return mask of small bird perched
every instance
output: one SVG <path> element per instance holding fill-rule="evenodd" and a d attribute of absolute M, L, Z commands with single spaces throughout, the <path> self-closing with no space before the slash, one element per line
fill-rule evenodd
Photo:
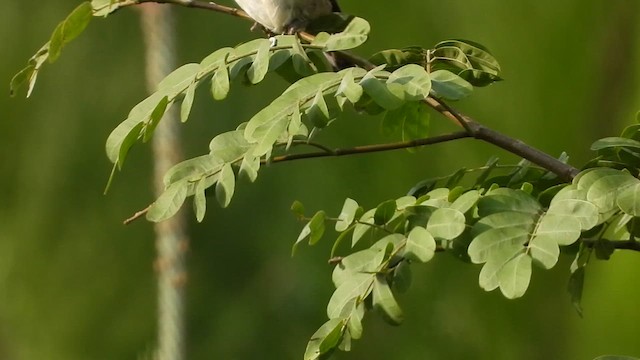
<path fill-rule="evenodd" d="M 321 16 L 340 11 L 340 10 L 335 0 L 234 0 L 248 15 L 267 30 L 277 34 L 285 32 L 291 34 L 305 29 L 309 22 Z"/>

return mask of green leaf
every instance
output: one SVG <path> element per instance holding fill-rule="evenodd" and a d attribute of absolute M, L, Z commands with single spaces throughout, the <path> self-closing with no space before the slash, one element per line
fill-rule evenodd
<path fill-rule="evenodd" d="M 431 54 L 434 60 L 431 67 L 435 70 L 443 69 L 451 71 L 460 76 L 474 86 L 486 86 L 496 81 L 502 80 L 499 76 L 500 70 L 499 64 L 487 48 L 477 43 L 466 40 L 447 40 L 437 44 Z"/>
<path fill-rule="evenodd" d="M 426 62 L 428 50 L 418 47 L 409 47 L 401 49 L 394 49 L 384 50 L 377 53 L 370 57 L 369 61 L 376 65 L 387 65 L 387 68 L 396 69 L 408 64 L 416 64 L 426 66 Z"/>
<path fill-rule="evenodd" d="M 335 337 L 336 329 L 344 330 L 346 319 L 330 319 L 317 330 L 312 336 L 307 345 L 304 356 L 304 360 L 313 360 L 326 359 L 323 355 L 327 355 L 328 349 L 326 349 L 329 342 L 325 342 L 323 348 L 324 352 L 321 351 L 321 346 L 326 339 Z"/>
<path fill-rule="evenodd" d="M 316 244 L 321 238 L 324 233 L 325 229 L 325 223 L 326 215 L 324 211 L 318 211 L 304 227 L 301 232 L 298 238 L 292 248 L 292 256 L 294 256 L 298 245 L 305 239 L 309 236 L 309 244 L 312 245 Z"/>
<path fill-rule="evenodd" d="M 326 40 L 325 47 L 325 51 L 338 51 L 352 49 L 361 45 L 366 41 L 370 30 L 370 26 L 368 22 L 362 18 L 354 17 L 342 32 L 333 34 Z"/>
<path fill-rule="evenodd" d="M 194 102 L 195 92 L 197 85 L 194 81 L 188 88 L 182 101 L 180 115 L 181 122 L 185 123 L 188 119 Z"/>
<path fill-rule="evenodd" d="M 598 222 L 598 208 L 593 204 L 584 200 L 565 198 L 567 199 L 557 199 L 557 195 L 553 200 L 547 212 L 548 215 L 560 215 L 572 218 L 579 221 L 581 230 L 588 230 L 594 227 Z"/>
<path fill-rule="evenodd" d="M 323 128 L 327 126 L 331 117 L 329 111 L 328 107 L 324 98 L 323 93 L 321 89 L 319 89 L 316 94 L 310 106 L 306 111 L 306 115 L 314 126 L 318 128 Z"/>
<path fill-rule="evenodd" d="M 165 113 L 167 109 L 169 102 L 167 96 L 164 96 L 156 106 L 152 112 L 149 118 L 145 124 L 143 131 L 143 142 L 147 142 L 152 137 L 155 130 Z"/>
<path fill-rule="evenodd" d="M 300 107 L 300 104 L 312 101 L 319 89 L 328 89 L 339 84 L 341 74 L 337 73 L 320 73 L 301 79 L 292 85 L 269 105 L 257 113 L 247 124 L 244 135 L 247 140 L 252 143 L 259 143 L 254 153 L 255 156 L 261 156 L 271 150 L 273 144 L 287 129 L 290 116 L 293 114 L 295 107 Z"/>
<path fill-rule="evenodd" d="M 379 225 L 383 225 L 387 223 L 387 222 L 391 220 L 396 211 L 396 200 L 389 200 L 380 204 L 376 209 L 374 216 L 374 220 L 375 224 Z"/>
<path fill-rule="evenodd" d="M 347 197 L 344 204 L 340 214 L 338 217 L 339 221 L 337 221 L 335 226 L 335 230 L 339 232 L 345 231 L 353 222 L 357 211 L 359 207 L 357 202 Z"/>
<path fill-rule="evenodd" d="M 370 274 L 358 273 L 351 277 L 340 285 L 333 294 L 330 299 L 327 308 L 327 314 L 330 319 L 339 318 L 345 307 L 352 299 L 356 298 L 365 299 L 372 290 L 375 278 L 375 274 Z"/>
<path fill-rule="evenodd" d="M 326 354 L 332 351 L 340 342 L 343 337 L 345 329 L 345 321 L 343 320 L 340 326 L 336 326 L 321 342 L 319 348 L 319 352 L 322 354 Z"/>
<path fill-rule="evenodd" d="M 521 190 L 517 190 L 506 188 L 499 188 L 490 192 L 481 198 L 478 204 L 478 212 L 481 218 L 491 214 L 508 211 L 515 212 L 521 212 L 527 214 L 535 215 L 541 210 L 541 206 L 532 196 Z"/>
<path fill-rule="evenodd" d="M 208 185 L 207 178 L 203 178 L 197 182 L 194 195 L 194 205 L 196 214 L 196 218 L 198 222 L 202 222 L 206 213 L 206 196 L 205 191 Z"/>
<path fill-rule="evenodd" d="M 10 85 L 10 96 L 15 96 L 19 88 L 23 86 L 36 72 L 35 70 L 35 66 L 30 64 L 17 73 L 12 79 Z"/>
<path fill-rule="evenodd" d="M 354 77 L 357 70 L 354 68 L 346 69 L 343 74 L 343 77 L 337 90 L 335 96 L 338 97 L 343 96 L 347 99 L 354 104 L 360 100 L 362 96 L 363 92 L 362 86 L 355 82 L 355 78 Z"/>
<path fill-rule="evenodd" d="M 216 184 L 215 192 L 217 200 L 222 207 L 225 208 L 229 205 L 234 194 L 235 188 L 235 176 L 232 168 L 230 163 L 226 163 L 221 169 L 218 182 Z"/>
<path fill-rule="evenodd" d="M 94 11 L 94 16 L 101 17 L 105 17 L 107 16 L 116 10 L 121 6 L 119 2 L 114 0 L 92 0 L 91 5 Z"/>
<path fill-rule="evenodd" d="M 352 238 L 352 247 L 354 247 L 365 234 L 371 229 L 375 222 L 374 215 L 377 209 L 371 209 L 364 213 L 360 218 L 358 222 L 355 226 Z"/>
<path fill-rule="evenodd" d="M 166 96 L 171 100 L 175 99 L 179 95 L 183 93 L 189 86 L 195 82 L 197 76 L 201 69 L 201 65 L 197 63 L 189 63 L 177 68 L 164 78 L 158 85 L 158 91 Z"/>
<path fill-rule="evenodd" d="M 423 262 L 427 262 L 433 258 L 436 248 L 436 243 L 434 238 L 431 233 L 424 228 L 417 226 L 410 231 L 407 237 L 407 241 L 405 247 L 405 257 L 411 260 Z"/>
<path fill-rule="evenodd" d="M 404 91 L 406 101 L 417 101 L 426 98 L 429 94 L 432 84 L 430 74 L 421 66 L 413 64 L 409 64 L 402 67 L 390 74 L 387 83 L 388 86 L 397 85 L 401 85 Z"/>
<path fill-rule="evenodd" d="M 217 157 L 210 155 L 205 155 L 186 160 L 175 165 L 164 175 L 163 180 L 164 185 L 168 186 L 174 183 L 182 180 L 193 181 L 197 181 L 203 177 L 210 176 L 219 173 L 225 163 Z"/>
<path fill-rule="evenodd" d="M 271 42 L 267 39 L 261 39 L 262 41 L 258 43 L 258 47 L 257 52 L 252 64 L 247 71 L 247 77 L 252 84 L 256 84 L 262 81 L 267 73 L 269 69 L 269 60 L 270 56 Z"/>
<path fill-rule="evenodd" d="M 332 280 L 335 286 L 339 287 L 344 283 L 355 277 L 359 277 L 365 275 L 370 275 L 376 273 L 384 260 L 385 252 L 381 249 L 375 249 L 370 248 L 356 252 L 342 259 L 338 265 L 334 269 L 332 276 Z"/>
<path fill-rule="evenodd" d="M 442 240 L 452 240 L 462 234 L 466 226 L 466 220 L 464 214 L 457 210 L 450 208 L 440 208 L 433 212 L 429 220 L 426 228 L 435 239 Z"/>
<path fill-rule="evenodd" d="M 382 69 L 382 67 L 378 67 L 371 70 L 364 75 L 359 84 L 361 85 L 365 93 L 367 93 L 378 105 L 387 110 L 392 110 L 402 106 L 404 93 L 392 92 L 390 87 L 378 78 L 387 78 L 391 75 Z"/>
<path fill-rule="evenodd" d="M 478 264 L 488 262 L 494 257 L 494 253 L 499 254 L 499 258 L 503 254 L 511 255 L 524 250 L 524 246 L 529 239 L 529 234 L 528 229 L 510 226 L 509 227 L 495 228 L 483 232 L 474 238 L 468 248 L 468 253 L 472 262 Z M 506 213 L 504 214 L 497 214 L 492 216 L 516 216 L 517 213 Z"/>
<path fill-rule="evenodd" d="M 400 293 L 406 292 L 409 288 L 411 284 L 412 280 L 412 275 L 411 268 L 410 264 L 406 261 L 401 261 L 395 268 L 393 272 L 393 281 L 392 286 L 394 290 Z"/>
<path fill-rule="evenodd" d="M 391 110 L 386 112 L 382 123 L 383 131 L 386 135 L 391 135 L 397 133 L 401 134 L 401 140 L 404 141 L 414 140 L 428 136 L 430 125 L 430 116 L 428 111 L 424 105 L 416 102 L 408 102 L 397 109 Z"/>
<path fill-rule="evenodd" d="M 211 154 L 219 158 L 225 162 L 236 162 L 247 154 L 252 147 L 252 145 L 247 142 L 243 135 L 243 130 L 235 130 L 222 133 L 213 138 L 209 145 L 209 149 Z"/>
<path fill-rule="evenodd" d="M 500 289 L 504 296 L 509 299 L 513 299 L 523 296 L 529 285 L 532 271 L 531 262 L 531 258 L 525 254 L 520 254 L 508 262 L 501 270 L 499 274 Z"/>
<path fill-rule="evenodd" d="M 639 182 L 627 187 L 618 194 L 616 201 L 617 206 L 625 213 L 632 216 L 636 217 L 640 217 L 640 182 Z"/>
<path fill-rule="evenodd" d="M 622 137 L 609 137 L 600 139 L 595 142 L 591 145 L 591 150 L 597 151 L 610 148 L 614 148 L 625 147 L 629 148 L 640 149 L 640 142 L 633 139 Z"/>
<path fill-rule="evenodd" d="M 362 322 L 364 315 L 365 311 L 364 304 L 360 301 L 353 301 L 354 305 L 351 311 L 348 315 L 348 323 L 347 323 L 349 334 L 353 339 L 361 339 L 363 330 Z"/>
<path fill-rule="evenodd" d="M 374 308 L 381 313 L 386 321 L 393 325 L 398 325 L 402 323 L 404 316 L 400 307 L 394 297 L 390 287 L 383 275 L 377 275 L 373 287 L 372 296 Z"/>
<path fill-rule="evenodd" d="M 117 126 L 110 134 L 106 142 L 106 152 L 109 159 L 113 164 L 118 163 L 119 167 L 121 168 L 128 151 L 139 136 L 144 122 L 148 121 L 155 109 L 165 96 L 160 93 L 154 93 L 138 104 L 130 111 L 128 118 Z"/>
<path fill-rule="evenodd" d="M 570 276 L 567 289 L 570 294 L 572 303 L 578 313 L 582 318 L 583 310 L 581 304 L 584 284 L 585 272 L 585 267 L 581 266 L 576 269 Z"/>
<path fill-rule="evenodd" d="M 639 360 L 640 358 L 633 357 L 629 356 L 611 355 L 604 355 L 596 358 L 593 360 Z"/>
<path fill-rule="evenodd" d="M 433 89 L 438 96 L 448 100 L 456 101 L 467 97 L 472 93 L 473 89 L 472 85 L 461 77 L 447 70 L 436 70 L 430 74 Z"/>
<path fill-rule="evenodd" d="M 629 174 L 624 172 L 618 172 L 618 174 L 605 176 L 595 181 L 589 188 L 587 192 L 587 200 L 597 206 L 600 213 L 606 213 L 615 209 L 618 193 L 625 189 L 638 183 L 638 180 Z"/>
<path fill-rule="evenodd" d="M 167 187 L 166 189 L 151 206 L 147 212 L 146 217 L 149 221 L 158 222 L 165 220 L 176 214 L 184 202 L 187 196 L 189 184 L 188 180 L 181 180 L 183 181 L 176 182 Z"/>
<path fill-rule="evenodd" d="M 472 190 L 466 192 L 456 199 L 450 206 L 450 208 L 458 211 L 464 214 L 468 212 L 475 207 L 480 198 L 480 193 L 476 190 Z"/>
<path fill-rule="evenodd" d="M 305 214 L 305 210 L 304 206 L 300 201 L 296 200 L 292 203 L 290 210 L 299 218 L 304 218 Z"/>
<path fill-rule="evenodd" d="M 260 166 L 260 158 L 248 155 L 245 155 L 242 160 L 241 165 L 239 170 L 239 174 L 246 176 L 249 181 L 253 182 L 257 179 L 258 173 Z"/>
<path fill-rule="evenodd" d="M 214 100 L 223 100 L 228 94 L 230 90 L 230 80 L 229 71 L 227 67 L 226 60 L 223 58 L 218 62 L 217 69 L 214 74 L 211 81 L 211 93 Z"/>
<path fill-rule="evenodd" d="M 63 47 L 82 33 L 89 23 L 92 18 L 92 7 L 90 2 L 83 2 L 71 12 L 63 22 L 59 23 L 51 37 L 49 48 L 49 60 L 52 64 L 59 56 Z"/>

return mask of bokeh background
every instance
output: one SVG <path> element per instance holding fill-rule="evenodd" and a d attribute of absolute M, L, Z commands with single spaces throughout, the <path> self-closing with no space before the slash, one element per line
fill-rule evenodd
<path fill-rule="evenodd" d="M 155 311 L 154 239 L 151 225 L 142 221 L 126 227 L 120 221 L 152 201 L 149 146 L 137 146 L 107 196 L 101 195 L 111 167 L 102 150 L 106 136 L 145 95 L 144 61 L 138 10 L 126 9 L 105 20 L 96 19 L 81 37 L 66 48 L 57 64 L 45 66 L 31 99 L 0 97 L 0 359 L 148 359 L 155 343 Z M 355 157 L 278 164 L 263 170 L 256 184 L 240 183 L 230 208 L 222 210 L 212 204 L 204 224 L 191 223 L 188 295 L 188 359 L 301 359 L 308 337 L 325 321 L 325 307 L 332 290 L 328 264 L 329 240 L 314 248 L 303 247 L 292 260 L 289 249 L 301 227 L 288 210 L 292 201 L 299 198 L 310 210 L 326 209 L 337 214 L 345 197 L 352 197 L 368 207 L 401 195 L 420 180 L 483 164 L 493 153 L 512 158 L 482 143 L 468 141 L 437 146 L 412 154 L 404 151 Z M 369 19 L 373 29 L 370 41 L 358 51 L 362 56 L 386 48 L 414 45 L 430 46 L 446 38 L 466 38 L 489 46 L 502 64 L 505 81 L 479 91 L 456 106 L 486 124 L 554 154 L 567 150 L 578 167 L 592 155 L 587 147 L 596 138 L 615 135 L 634 120 L 640 105 L 640 2 L 635 0 L 445 1 L 426 0 L 370 1 L 342 0 L 343 11 Z M 566 291 L 569 259 L 565 259 L 552 271 L 536 270 L 525 298 L 510 302 L 497 293 L 484 293 L 477 284 L 478 266 L 463 264 L 444 254 L 425 266 L 415 265 L 413 288 L 399 299 L 406 313 L 406 323 L 395 329 L 374 316 L 366 318 L 364 339 L 355 342 L 352 353 L 338 354 L 335 359 L 589 359 L 610 353 L 640 356 L 640 254 L 616 253 L 610 262 L 594 261 L 588 269 L 582 320 L 573 309 Z M 0 84 L 6 84 L 48 37 L 57 23 L 79 2 L 75 0 L 36 1 L 3 0 L 0 13 Z M 233 128 L 275 97 L 287 85 L 275 75 L 263 84 L 249 88 L 234 84 L 229 100 L 214 104 L 205 90 L 199 93 L 190 123 L 183 127 L 187 155 L 206 153 L 208 141 L 217 133 Z M 221 46 L 231 46 L 256 36 L 244 21 L 205 11 L 176 8 L 180 63 L 196 62 Z M 348 113 L 321 136 L 332 147 L 381 142 L 380 119 Z M 446 128 L 445 120 L 433 115 L 435 128 Z"/>

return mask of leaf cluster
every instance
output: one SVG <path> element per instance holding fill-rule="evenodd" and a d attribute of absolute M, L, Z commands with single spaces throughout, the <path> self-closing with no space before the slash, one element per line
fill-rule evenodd
<path fill-rule="evenodd" d="M 383 202 L 373 209 L 365 210 L 352 199 L 347 199 L 339 215 L 334 218 L 327 216 L 325 211 L 317 212 L 304 227 L 293 248 L 308 239 L 311 245 L 318 243 L 325 231 L 326 223 L 334 222 L 337 234 L 331 254 L 332 262 L 336 264 L 332 278 L 336 289 L 328 304 L 328 321 L 311 337 L 305 359 L 321 359 L 336 349 L 348 351 L 352 340 L 361 337 L 363 314 L 368 310 L 374 310 L 390 323 L 396 325 L 403 320 L 402 311 L 395 298 L 398 293 L 406 291 L 410 284 L 411 265 L 430 261 L 436 252 L 448 253 L 465 262 L 482 265 L 478 280 L 479 286 L 487 291 L 499 289 L 504 296 L 511 299 L 523 296 L 529 286 L 534 266 L 543 269 L 553 269 L 563 252 L 574 255 L 568 289 L 576 309 L 581 313 L 580 301 L 586 267 L 593 253 L 600 259 L 609 259 L 618 243 L 636 242 L 640 214 L 640 181 L 636 176 L 638 168 L 635 162 L 620 162 L 622 169 L 600 166 L 585 169 L 570 183 L 563 183 L 543 169 L 536 168 L 525 162 L 513 167 L 499 165 L 495 158 L 479 169 L 463 169 L 451 176 L 426 181 L 413 188 L 407 196 Z M 593 149 L 602 152 L 591 164 L 611 165 L 612 154 L 624 154 L 637 144 L 632 142 L 638 128 L 634 125 L 626 130 L 620 138 L 608 138 L 594 142 Z M 335 256 L 342 244 L 350 240 L 351 255 Z M 306 219 L 303 206 L 298 202 L 292 208 L 299 218 Z M 471 174 L 476 176 L 468 185 L 463 184 Z"/>

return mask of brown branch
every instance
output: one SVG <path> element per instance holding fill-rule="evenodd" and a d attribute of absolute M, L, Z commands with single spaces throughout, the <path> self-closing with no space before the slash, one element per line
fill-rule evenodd
<path fill-rule="evenodd" d="M 606 240 L 607 242 L 612 248 L 620 250 L 629 250 L 636 251 L 640 252 L 640 242 L 636 240 Z M 580 241 L 588 247 L 591 248 L 595 247 L 602 240 L 594 239 L 581 239 Z"/>
<path fill-rule="evenodd" d="M 324 157 L 335 157 L 370 153 L 388 151 L 402 149 L 419 147 L 441 143 L 471 137 L 467 132 L 462 131 L 448 134 L 425 138 L 402 142 L 368 145 L 359 146 L 348 148 L 344 148 L 330 149 L 323 146 L 323 151 L 295 154 L 288 154 L 274 157 L 269 160 L 263 160 L 263 163 L 274 163 L 297 160 Z"/>
<path fill-rule="evenodd" d="M 124 223 L 122 224 L 127 225 L 141 217 L 145 215 L 149 210 L 151 206 L 152 205 L 150 205 L 146 207 L 146 208 L 139 211 L 138 211 L 130 217 L 122 222 Z"/>

